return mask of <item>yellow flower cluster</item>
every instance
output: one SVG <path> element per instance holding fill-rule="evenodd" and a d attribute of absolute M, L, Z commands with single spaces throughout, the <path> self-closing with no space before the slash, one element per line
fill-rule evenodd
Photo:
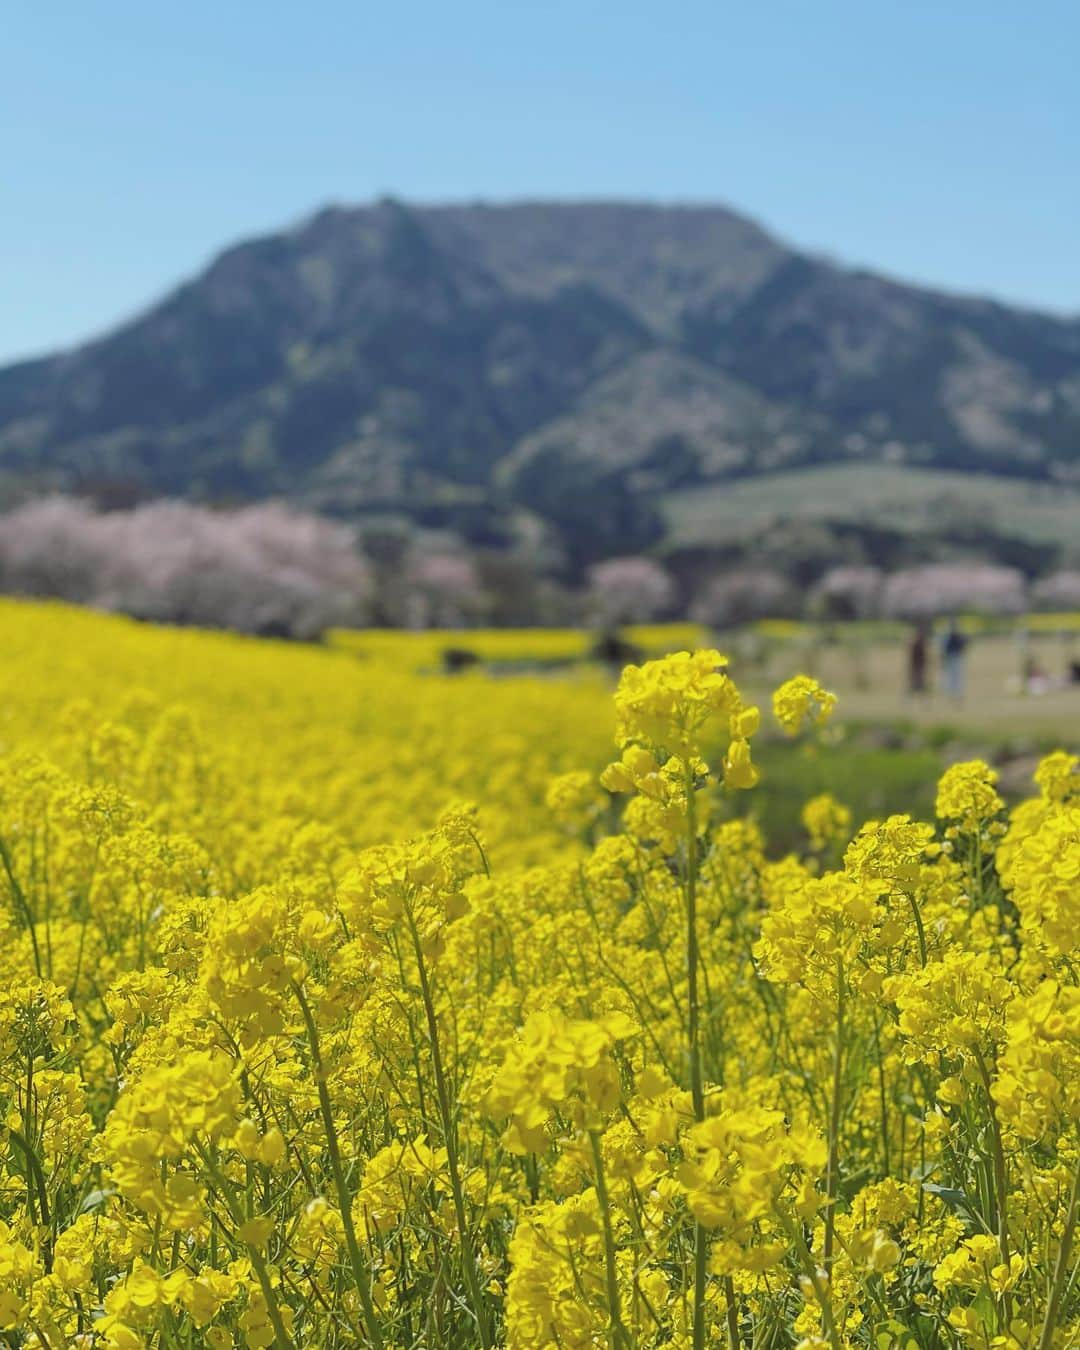
<path fill-rule="evenodd" d="M 832 794 L 826 792 L 809 799 L 804 805 L 801 812 L 801 821 L 809 836 L 811 847 L 815 852 L 823 851 L 832 845 L 845 843 L 850 834 L 852 815 L 850 809 L 835 799 Z"/>
<path fill-rule="evenodd" d="M 152 628 L 48 606 L 2 606 L 10 649 L 0 683 L 0 1342 L 14 1350 L 474 1346 L 574 1350 L 806 1348 L 1060 1350 L 1080 1340 L 1080 772 L 1066 751 L 1042 760 L 1033 797 L 1007 810 L 987 765 L 957 764 L 941 778 L 935 822 L 898 815 L 862 823 L 823 790 L 805 804 L 806 850 L 779 858 L 733 800 L 758 782 L 751 744 L 765 732 L 718 651 L 681 652 L 626 668 L 612 700 L 598 673 L 505 677 L 441 674 L 408 637 L 351 635 L 327 650 Z M 791 735 L 821 726 L 836 700 L 800 676 L 777 691 L 773 710 Z"/>
<path fill-rule="evenodd" d="M 773 696 L 773 710 L 775 718 L 787 735 L 795 736 L 807 725 L 822 725 L 831 717 L 836 705 L 836 696 L 823 688 L 817 680 L 805 675 L 799 675 L 787 681 L 776 690 Z"/>

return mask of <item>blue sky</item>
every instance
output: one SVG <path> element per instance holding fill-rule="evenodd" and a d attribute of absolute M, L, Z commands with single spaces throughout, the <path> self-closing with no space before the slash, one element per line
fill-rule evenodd
<path fill-rule="evenodd" d="M 0 43 L 0 361 L 72 344 L 121 321 L 201 266 L 230 241 L 287 224 L 329 201 L 357 201 L 386 193 L 415 198 L 622 197 L 720 201 L 745 211 L 791 242 L 899 276 L 1069 312 L 1080 312 L 1080 82 L 1076 78 L 1080 7 L 1074 0 L 945 0 L 694 0 L 644 4 L 631 0 L 399 0 L 395 3 L 158 0 L 7 0 Z"/>

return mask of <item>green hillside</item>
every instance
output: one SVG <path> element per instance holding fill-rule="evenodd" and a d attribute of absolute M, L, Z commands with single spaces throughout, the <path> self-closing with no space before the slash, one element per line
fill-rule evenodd
<path fill-rule="evenodd" d="M 1049 483 L 978 473 L 965 473 L 889 465 L 831 464 L 685 489 L 666 494 L 662 507 L 669 547 L 693 547 L 751 538 L 776 525 L 803 522 L 879 528 L 908 535 L 939 538 L 977 531 L 1041 546 L 1064 547 L 1077 543 L 1080 532 L 1080 492 Z"/>

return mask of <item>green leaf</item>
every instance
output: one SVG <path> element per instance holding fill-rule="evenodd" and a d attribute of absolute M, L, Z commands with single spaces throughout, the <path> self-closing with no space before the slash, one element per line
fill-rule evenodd
<path fill-rule="evenodd" d="M 81 1214 L 101 1209 L 109 1199 L 117 1193 L 115 1189 L 97 1189 L 88 1193 L 83 1202 L 80 1209 Z"/>
<path fill-rule="evenodd" d="M 970 1214 L 974 1213 L 971 1201 L 964 1191 L 955 1188 L 945 1187 L 934 1183 L 924 1182 L 921 1187 L 926 1193 L 936 1196 L 952 1209 Z"/>

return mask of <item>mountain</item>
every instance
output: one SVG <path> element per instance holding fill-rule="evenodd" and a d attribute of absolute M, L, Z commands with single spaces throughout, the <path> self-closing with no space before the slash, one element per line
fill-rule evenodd
<path fill-rule="evenodd" d="M 215 502 L 282 496 L 350 519 L 397 515 L 489 544 L 511 540 L 522 519 L 537 519 L 559 539 L 573 564 L 653 545 L 664 535 L 664 497 L 755 475 L 851 462 L 997 475 L 1067 485 L 1080 482 L 1080 322 L 909 286 L 791 250 L 746 219 L 723 208 L 609 203 L 416 206 L 386 199 L 370 206 L 326 209 L 296 228 L 228 248 L 200 275 L 134 320 L 76 350 L 0 369 L 0 483 L 7 496 L 53 487 L 131 498 L 168 494 Z"/>

